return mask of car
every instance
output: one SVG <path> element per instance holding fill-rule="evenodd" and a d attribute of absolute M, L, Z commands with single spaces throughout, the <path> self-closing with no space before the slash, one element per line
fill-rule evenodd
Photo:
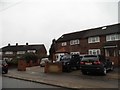
<path fill-rule="evenodd" d="M 40 62 L 40 66 L 43 67 L 45 66 L 46 62 L 50 62 L 49 58 L 42 58 Z"/>
<path fill-rule="evenodd" d="M 75 54 L 77 55 L 71 55 L 67 54 L 69 55 L 65 55 L 60 58 L 60 62 L 62 63 L 62 67 L 63 71 L 65 71 L 69 72 L 73 70 L 74 68 L 79 69 L 80 69 L 80 59 L 79 55 Z"/>
<path fill-rule="evenodd" d="M 71 56 L 69 55 L 65 55 L 61 57 L 59 62 L 63 63 L 62 64 L 62 70 L 65 71 L 70 72 L 71 71 L 70 62 Z"/>
<path fill-rule="evenodd" d="M 0 60 L 0 67 L 2 74 L 7 74 L 8 72 L 8 65 L 6 61 L 4 60 Z"/>
<path fill-rule="evenodd" d="M 106 59 L 106 57 L 102 55 L 85 55 L 82 59 L 80 63 L 80 67 L 81 71 L 83 74 L 87 74 L 93 72 L 101 73 L 102 75 L 106 75 L 108 70 L 113 70 L 114 69 L 114 65 L 113 62 L 108 59 Z"/>

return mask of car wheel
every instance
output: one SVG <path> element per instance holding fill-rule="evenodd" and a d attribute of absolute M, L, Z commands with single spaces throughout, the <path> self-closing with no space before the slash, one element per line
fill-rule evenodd
<path fill-rule="evenodd" d="M 106 75 L 107 73 L 107 71 L 105 67 L 103 69 L 103 75 Z"/>

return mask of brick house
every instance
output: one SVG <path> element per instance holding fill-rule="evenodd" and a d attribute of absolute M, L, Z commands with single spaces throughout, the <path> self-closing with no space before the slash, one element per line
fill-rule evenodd
<path fill-rule="evenodd" d="M 16 58 L 16 55 L 18 57 L 26 53 L 27 52 L 31 53 L 30 52 L 34 53 L 40 57 L 47 56 L 47 52 L 45 46 L 42 44 L 30 45 L 29 46 L 27 42 L 26 45 L 18 45 L 18 43 L 15 44 L 17 45 L 12 45 L 8 44 L 8 46 L 6 46 L 0 49 L 2 50 L 1 54 L 2 52 L 2 59 L 4 59 L 10 61 L 15 58 Z"/>
<path fill-rule="evenodd" d="M 62 54 L 62 53 L 66 52 L 69 52 L 71 54 L 99 54 L 104 55 L 109 58 L 111 59 L 109 60 L 115 61 L 113 62 L 117 65 L 119 64 L 120 66 L 120 59 L 119 61 L 120 57 L 120 24 L 113 24 L 115 25 L 110 25 L 97 28 L 90 29 L 77 32 L 70 33 L 66 34 L 64 34 L 59 38 L 56 40 L 56 52 L 63 52 L 61 53 L 57 53 L 58 54 Z M 63 50 L 65 51 L 62 51 Z"/>

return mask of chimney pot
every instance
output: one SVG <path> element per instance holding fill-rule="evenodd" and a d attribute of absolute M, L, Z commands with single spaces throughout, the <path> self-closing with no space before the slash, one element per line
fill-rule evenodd
<path fill-rule="evenodd" d="M 28 43 L 25 44 L 28 45 Z"/>
<path fill-rule="evenodd" d="M 7 45 L 10 46 L 10 43 Z"/>
<path fill-rule="evenodd" d="M 16 43 L 16 46 L 18 46 L 18 43 Z"/>

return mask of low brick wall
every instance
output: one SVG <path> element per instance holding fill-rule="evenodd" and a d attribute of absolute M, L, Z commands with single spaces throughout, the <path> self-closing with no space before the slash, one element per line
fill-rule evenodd
<path fill-rule="evenodd" d="M 62 71 L 62 64 L 57 62 L 55 63 L 46 63 L 44 70 L 45 73 L 61 73 Z"/>
<path fill-rule="evenodd" d="M 18 69 L 17 67 L 18 71 L 26 71 L 26 61 L 24 60 L 18 60 Z"/>

